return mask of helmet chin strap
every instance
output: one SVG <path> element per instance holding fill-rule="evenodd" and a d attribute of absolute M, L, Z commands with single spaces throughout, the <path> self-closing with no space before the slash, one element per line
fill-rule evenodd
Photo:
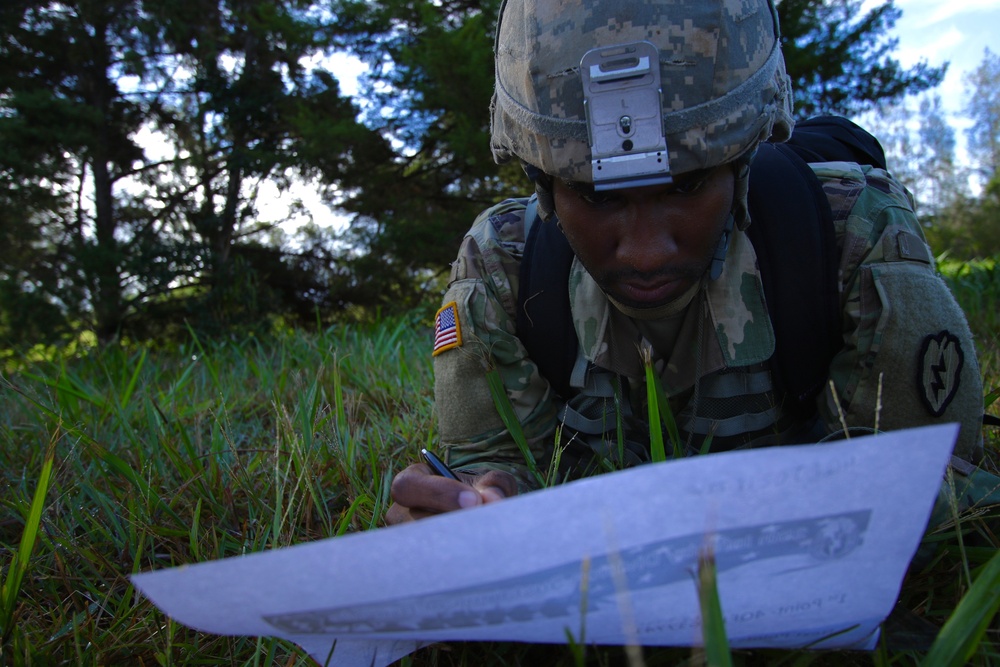
<path fill-rule="evenodd" d="M 718 279 L 723 270 L 731 236 L 735 225 L 734 215 L 730 213 L 714 254 L 712 258 L 708 274 L 710 280 L 714 280 Z"/>
<path fill-rule="evenodd" d="M 730 212 L 712 259 L 708 273 L 709 279 L 714 281 L 721 275 L 734 227 L 745 230 L 749 223 L 749 216 L 747 212 L 747 194 L 750 164 L 756 152 L 756 147 L 751 151 L 733 162 L 734 186 L 734 196 L 733 207 Z M 740 218 L 737 226 L 737 214 Z"/>

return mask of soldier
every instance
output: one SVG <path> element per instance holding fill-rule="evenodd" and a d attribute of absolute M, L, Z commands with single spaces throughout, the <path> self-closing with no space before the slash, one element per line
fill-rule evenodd
<path fill-rule="evenodd" d="M 821 188 L 808 193 L 794 182 L 750 181 L 765 153 L 792 136 L 789 81 L 781 54 L 776 13 L 770 0 L 628 0 L 505 0 L 497 29 L 495 92 L 492 107 L 492 151 L 498 163 L 518 159 L 536 185 L 536 197 L 506 201 L 480 214 L 462 244 L 437 321 L 434 353 L 440 438 L 459 480 L 436 476 L 423 464 L 411 465 L 394 479 L 390 523 L 500 500 L 539 485 L 493 403 L 487 373 L 501 379 L 535 460 L 543 471 L 556 454 L 561 474 L 573 476 L 650 460 L 645 373 L 651 363 L 670 403 L 685 452 L 813 442 L 853 429 L 894 429 L 947 421 L 962 423 L 955 454 L 972 462 L 982 455 L 982 386 L 970 331 L 964 316 L 939 276 L 912 208 L 912 196 L 882 168 L 852 161 L 809 162 L 810 176 Z M 789 390 L 799 370 L 784 347 L 810 345 L 776 333 L 779 312 L 789 313 L 796 291 L 820 289 L 786 274 L 770 292 L 763 285 L 764 256 L 748 237 L 755 214 L 763 223 L 772 199 L 830 203 L 836 341 L 828 355 L 817 340 L 822 383 L 805 394 Z M 572 253 L 558 289 L 520 288 L 529 234 L 535 227 L 563 235 Z M 568 296 L 567 335 L 562 335 L 551 308 L 530 308 L 548 292 Z M 529 349 L 527 331 L 538 328 L 547 338 L 543 354 Z M 565 373 L 551 371 L 548 357 L 569 351 Z M 785 196 L 769 196 L 754 210 L 753 194 L 768 185 Z M 801 251 L 798 247 L 781 247 L 776 264 Z M 797 211 L 777 223 L 792 230 Z"/>

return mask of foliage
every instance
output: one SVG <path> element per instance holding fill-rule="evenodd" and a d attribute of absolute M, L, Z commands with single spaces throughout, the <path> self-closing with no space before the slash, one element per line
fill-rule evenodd
<path fill-rule="evenodd" d="M 216 343 L 193 338 L 173 349 L 110 347 L 99 353 L 16 365 L 5 374 L 0 405 L 0 564 L 17 552 L 20 565 L 4 577 L 4 607 L 0 664 L 219 664 L 282 656 L 280 664 L 310 664 L 284 641 L 210 637 L 175 626 L 134 593 L 126 576 L 133 572 L 242 554 L 375 527 L 386 509 L 389 479 L 402 461 L 433 436 L 429 353 L 419 353 L 430 327 L 409 318 L 373 327 L 334 328 L 310 335 L 291 333 L 268 339 L 253 337 Z M 51 441 L 54 460 L 45 508 L 37 498 L 44 485 L 35 481 L 48 453 L 37 443 Z M 31 563 L 22 558 L 30 549 L 21 539 L 34 524 L 36 507 L 41 520 Z M 23 584 L 7 588 L 23 573 Z"/>
<path fill-rule="evenodd" d="M 517 164 L 498 168 L 490 158 L 488 109 L 493 83 L 492 37 L 498 0 L 333 0 L 329 3 L 292 0 L 154 3 L 143 0 L 92 0 L 42 4 L 15 0 L 0 7 L 0 23 L 7 37 L 0 45 L 0 341 L 6 347 L 71 339 L 83 330 L 93 330 L 104 344 L 118 336 L 140 340 L 156 332 L 221 331 L 229 328 L 316 324 L 412 307 L 443 279 L 460 241 L 474 216 L 488 204 L 529 188 Z M 895 44 L 886 35 L 899 13 L 891 1 L 860 14 L 860 0 L 782 0 L 778 7 L 784 25 L 784 47 L 801 115 L 817 111 L 851 113 L 871 106 L 872 101 L 926 89 L 944 72 L 921 64 L 905 71 L 890 57 Z M 327 202 L 351 218 L 344 233 L 310 227 L 288 237 L 260 218 L 260 191 L 265 182 L 285 189 L 302 178 L 321 184 Z M 324 58 L 336 50 L 355 54 L 371 68 L 356 99 L 346 97 Z"/>
<path fill-rule="evenodd" d="M 924 183 L 920 193 L 922 201 L 927 203 L 922 210 L 934 215 L 951 206 L 966 193 L 968 187 L 962 182 L 967 179 L 957 164 L 955 155 L 956 143 L 954 128 L 945 119 L 940 96 L 924 96 L 920 103 L 920 125 L 918 131 L 921 151 L 913 157 Z"/>
<path fill-rule="evenodd" d="M 982 187 L 978 196 L 965 191 L 959 191 L 941 203 L 926 220 L 927 235 L 932 247 L 937 251 L 959 260 L 994 257 L 1000 250 L 1000 57 L 986 49 L 979 67 L 967 77 L 966 113 L 974 121 L 967 131 L 969 152 L 972 163 L 972 174 L 976 176 Z M 932 173 L 935 166 L 939 169 L 940 178 L 946 178 L 947 169 L 941 170 L 942 164 L 927 166 L 927 171 Z M 968 178 L 961 170 L 954 170 L 951 177 L 959 181 Z"/>
<path fill-rule="evenodd" d="M 489 149 L 489 107 L 493 86 L 492 32 L 499 2 L 436 2 L 429 0 L 384 0 L 362 3 L 344 0 L 336 5 L 338 14 L 352 16 L 353 47 L 370 68 L 363 90 L 369 109 L 364 122 L 392 138 L 395 148 L 394 159 L 375 166 L 367 173 L 365 184 L 338 204 L 354 216 L 345 241 L 371 259 L 354 263 L 358 281 L 376 285 L 401 283 L 409 276 L 445 272 L 474 217 L 487 205 L 525 189 L 526 181 L 518 166 L 497 169 Z"/>
<path fill-rule="evenodd" d="M 977 69 L 966 77 L 967 94 L 966 113 L 972 121 L 967 131 L 969 152 L 980 176 L 985 180 L 989 178 L 995 179 L 1000 170 L 1000 55 L 992 53 L 988 48 L 984 50 L 983 59 Z"/>
<path fill-rule="evenodd" d="M 129 586 L 129 573 L 238 555 L 381 526 L 392 475 L 435 439 L 428 320 L 397 319 L 370 326 L 340 326 L 313 333 L 288 331 L 269 338 L 254 336 L 215 341 L 192 338 L 175 347 L 109 346 L 99 353 L 31 360 L 8 360 L 0 405 L 0 555 L 0 563 L 25 550 L 21 537 L 34 521 L 31 508 L 40 508 L 34 551 L 14 602 L 9 634 L 0 649 L 3 664 L 310 664 L 292 644 L 271 639 L 233 638 L 198 633 L 167 620 Z M 968 591 L 966 568 L 974 572 L 1000 548 L 988 514 L 976 509 L 928 537 L 933 553 L 914 567 L 902 591 L 902 605 L 940 628 Z M 428 647 L 412 657 L 412 665 L 579 664 L 569 648 L 498 643 L 460 643 Z M 734 651 L 734 664 L 919 664 L 920 652 L 883 646 L 877 654 Z M 1000 286 L 971 269 L 960 295 L 977 332 L 995 323 Z M 690 649 L 642 649 L 646 665 L 675 665 L 692 659 Z M 588 664 L 621 664 L 621 648 L 588 648 Z M 988 385 L 1000 386 L 1000 346 L 983 363 Z M 37 479 L 51 453 L 54 462 L 43 504 Z M 991 664 L 990 629 L 971 662 Z M 983 308 L 964 299 L 974 293 L 993 300 Z M 970 602 L 969 614 L 981 620 L 989 608 Z M 987 447 L 992 457 L 1000 454 L 995 438 Z M 957 548 L 958 530 L 964 532 L 964 553 Z M 39 442 L 53 442 L 50 453 Z"/>
<path fill-rule="evenodd" d="M 788 73 L 792 80 L 796 114 L 803 118 L 820 114 L 852 116 L 905 95 L 927 90 L 937 85 L 944 77 L 945 67 L 933 68 L 923 60 L 909 69 L 904 69 L 891 55 L 898 41 L 888 35 L 901 13 L 892 0 L 863 11 L 863 0 L 782 0 L 776 4 L 782 32 L 782 44 Z"/>
<path fill-rule="evenodd" d="M 987 365 L 1000 360 L 1000 308 L 996 308 L 1000 300 L 1000 268 L 997 264 L 998 254 L 984 260 L 964 261 L 946 258 L 939 262 L 939 269 L 968 317 L 980 357 L 981 371 L 985 378 L 994 378 L 1000 376 L 1000 367 L 991 367 Z M 993 385 L 985 384 L 987 390 L 1000 388 L 1000 382 Z"/>
<path fill-rule="evenodd" d="M 960 196 L 930 220 L 926 233 L 932 248 L 939 252 L 946 251 L 948 255 L 955 258 L 968 260 L 995 256 L 1000 250 L 1000 170 L 990 180 L 979 197 Z"/>
<path fill-rule="evenodd" d="M 1000 111 L 996 104 L 1000 91 L 1000 59 L 987 50 L 979 67 L 967 80 L 966 113 L 977 121 L 968 130 L 972 167 L 960 166 L 957 160 L 955 131 L 947 119 L 939 96 L 924 95 L 919 101 L 919 109 L 915 110 L 903 102 L 885 104 L 875 113 L 867 114 L 859 121 L 878 137 L 886 151 L 889 171 L 914 194 L 917 205 L 916 209 L 933 251 L 961 260 L 990 257 L 1000 252 L 1000 172 L 993 166 L 995 161 L 990 142 L 1000 141 Z"/>
<path fill-rule="evenodd" d="M 0 17 L 7 38 L 0 46 L 0 212 L 12 248 L 0 256 L 0 307 L 7 325 L 0 335 L 8 344 L 25 341 L 19 321 L 30 315 L 25 330 L 38 333 L 58 323 L 49 340 L 67 329 L 90 328 L 105 342 L 123 333 L 142 334 L 150 307 L 162 316 L 164 299 L 181 301 L 168 310 L 182 317 L 190 311 L 224 325 L 255 320 L 298 304 L 258 303 L 246 295 L 247 284 L 261 281 L 250 256 L 266 240 L 256 207 L 259 185 L 267 179 L 286 189 L 294 178 L 322 173 L 331 188 L 358 184 L 368 163 L 390 157 L 386 141 L 357 121 L 358 107 L 341 95 L 333 74 L 307 64 L 337 43 L 330 29 L 335 19 L 298 0 L 262 3 L 225 2 L 151 3 L 136 0 L 59 3 L 4 3 Z M 41 303 L 39 319 L 22 304 Z M 145 134 L 155 136 L 162 146 L 138 139 Z"/>
<path fill-rule="evenodd" d="M 5 3 L 0 11 L 0 23 L 6 36 L 0 48 L 0 143 L 5 147 L 0 157 L 1 188 L 0 207 L 10 228 L 19 230 L 22 252 L 4 258 L 12 263 L 3 276 L 10 292 L 22 281 L 31 284 L 33 295 L 48 293 L 49 302 L 61 305 L 67 318 L 92 318 L 97 331 L 116 328 L 124 289 L 119 268 L 127 252 L 117 236 L 126 225 L 113 212 L 113 189 L 142 153 L 133 138 L 144 120 L 145 108 L 121 95 L 116 78 L 128 74 L 124 53 L 141 54 L 147 46 L 135 26 L 139 23 L 138 6 L 129 0 L 110 0 L 104 3 L 38 5 L 24 2 Z M 91 187 L 86 206 L 80 195 L 85 183 Z M 43 270 L 37 276 L 30 263 L 40 260 Z M 19 299 L 14 298 L 5 308 L 15 307 Z"/>

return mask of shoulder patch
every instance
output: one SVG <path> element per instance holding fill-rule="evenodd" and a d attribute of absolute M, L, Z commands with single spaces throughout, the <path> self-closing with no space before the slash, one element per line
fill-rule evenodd
<path fill-rule="evenodd" d="M 436 356 L 445 351 L 462 346 L 461 329 L 456 302 L 452 301 L 442 307 L 435 316 L 435 336 L 432 356 Z"/>
<path fill-rule="evenodd" d="M 934 417 L 940 417 L 954 397 L 959 387 L 961 372 L 964 362 L 964 354 L 961 348 L 959 339 L 949 331 L 944 330 L 937 334 L 925 337 L 919 353 L 917 373 L 918 392 L 924 405 Z"/>

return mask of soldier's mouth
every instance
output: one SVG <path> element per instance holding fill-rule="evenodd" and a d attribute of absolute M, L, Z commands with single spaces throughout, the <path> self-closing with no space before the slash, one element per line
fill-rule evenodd
<path fill-rule="evenodd" d="M 662 276 L 653 280 L 633 279 L 626 280 L 619 282 L 619 290 L 622 296 L 621 302 L 639 307 L 653 307 L 663 305 L 672 301 L 685 294 L 691 285 L 690 281 L 683 277 L 668 277 Z"/>

